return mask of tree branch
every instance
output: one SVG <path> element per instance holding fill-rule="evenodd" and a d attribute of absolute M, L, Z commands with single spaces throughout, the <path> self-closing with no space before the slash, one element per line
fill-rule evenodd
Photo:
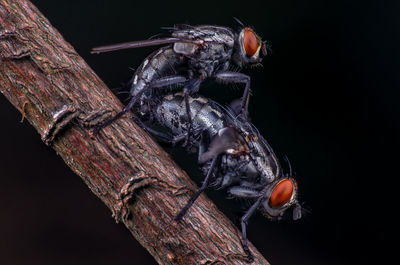
<path fill-rule="evenodd" d="M 200 196 L 181 223 L 174 222 L 173 218 L 184 205 L 197 188 L 189 178 L 156 143 L 126 116 L 106 128 L 97 136 L 90 135 L 90 127 L 100 122 L 121 109 L 121 104 L 117 99 L 84 61 L 49 22 L 29 1 L 0 0 L 0 90 L 4 95 L 22 114 L 38 132 L 45 143 L 52 146 L 74 172 L 80 176 L 94 193 L 108 206 L 117 222 L 123 222 L 136 239 L 147 249 L 160 264 L 247 264 L 241 244 L 240 232 L 204 195 Z M 254 264 L 269 264 L 250 243 L 255 259 Z"/>

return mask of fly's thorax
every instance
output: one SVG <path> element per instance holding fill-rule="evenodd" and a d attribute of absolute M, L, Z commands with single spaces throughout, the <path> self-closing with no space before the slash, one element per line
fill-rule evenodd
<path fill-rule="evenodd" d="M 234 43 L 234 38 L 235 34 L 230 28 L 218 26 L 206 25 L 201 25 L 197 26 L 192 26 L 176 30 L 172 34 L 172 36 L 181 39 L 185 40 L 189 40 L 194 43 L 200 46 L 201 45 L 213 43 L 221 43 L 226 45 L 229 47 L 233 47 Z"/>
<path fill-rule="evenodd" d="M 230 60 L 232 56 L 235 41 L 234 40 L 235 35 L 231 29 L 224 27 L 206 25 L 204 26 L 198 26 L 175 31 L 172 36 L 185 40 L 181 42 L 177 42 L 173 45 L 174 53 L 185 56 L 188 60 L 188 65 L 189 69 L 202 76 L 205 78 L 210 77 L 216 72 L 228 69 Z"/>
<path fill-rule="evenodd" d="M 264 149 L 260 143 L 261 142 L 253 142 L 252 144 L 253 152 L 249 153 L 255 166 L 260 173 L 261 177 L 263 178 L 269 183 L 273 181 L 280 176 L 280 166 L 276 156 L 272 153 L 267 150 Z"/>
<path fill-rule="evenodd" d="M 251 171 L 256 170 L 258 173 L 260 180 L 265 183 L 270 183 L 279 177 L 281 173 L 279 161 L 271 148 L 266 141 L 259 133 L 257 129 L 255 129 L 253 125 L 246 121 L 243 121 L 236 119 L 234 124 L 239 131 L 247 148 L 249 160 L 250 162 L 247 166 L 247 170 Z"/>

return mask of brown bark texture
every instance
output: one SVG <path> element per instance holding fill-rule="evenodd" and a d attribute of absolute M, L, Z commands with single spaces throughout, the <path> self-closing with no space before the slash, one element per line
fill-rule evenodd
<path fill-rule="evenodd" d="M 200 196 L 180 223 L 173 221 L 174 217 L 185 204 L 197 188 L 187 175 L 170 158 L 163 150 L 126 115 L 106 128 L 94 137 L 91 133 L 91 127 L 121 110 L 122 106 L 118 100 L 87 64 L 51 25 L 47 19 L 28 0 L 0 0 L 0 91 L 22 114 L 29 123 L 38 131 L 43 141 L 55 150 L 75 173 L 81 177 L 92 191 L 96 195 L 108 206 L 117 222 L 123 222 L 136 239 L 150 252 L 159 264 L 247 264 L 241 244 L 241 233 L 215 206 L 205 195 Z M 256 258 L 253 264 L 269 264 L 250 242 L 250 248 Z"/>

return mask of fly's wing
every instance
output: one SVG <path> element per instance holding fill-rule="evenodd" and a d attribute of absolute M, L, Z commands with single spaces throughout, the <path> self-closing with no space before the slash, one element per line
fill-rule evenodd
<path fill-rule="evenodd" d="M 134 48 L 154 46 L 174 43 L 174 51 L 180 54 L 189 55 L 194 54 L 199 48 L 204 47 L 207 42 L 228 44 L 228 45 L 233 47 L 234 40 L 234 36 L 231 30 L 227 28 L 214 26 L 199 26 L 195 27 L 187 25 L 182 25 L 171 28 L 172 36 L 165 38 L 144 40 L 115 44 L 104 46 L 96 47 L 91 50 L 91 53 L 101 53 Z"/>
<path fill-rule="evenodd" d="M 242 145 L 241 144 L 241 140 L 240 136 L 236 130 L 237 129 L 235 129 L 231 127 L 226 127 L 222 129 L 221 129 L 218 133 L 212 140 L 210 143 L 208 150 L 201 155 L 199 159 L 199 163 L 201 164 L 206 162 L 220 154 L 230 149 L 238 149 L 238 146 Z"/>
<path fill-rule="evenodd" d="M 106 52 L 121 50 L 135 48 L 154 46 L 175 43 L 182 40 L 175 37 L 167 37 L 169 38 L 156 39 L 142 40 L 123 43 L 115 44 L 104 46 L 96 47 L 91 50 L 91 54 L 96 53 L 96 54 Z"/>
<path fill-rule="evenodd" d="M 176 27 L 172 28 L 172 32 L 171 36 L 176 38 L 181 41 L 174 43 L 174 51 L 179 54 L 190 56 L 200 49 L 207 47 L 208 44 L 221 44 L 229 46 L 231 48 L 234 44 L 234 34 L 229 28 L 214 26 L 207 26 L 209 25 L 201 26 L 177 25 Z"/>

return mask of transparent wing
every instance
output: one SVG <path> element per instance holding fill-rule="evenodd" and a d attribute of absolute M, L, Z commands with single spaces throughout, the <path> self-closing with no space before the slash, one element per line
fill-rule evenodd
<path fill-rule="evenodd" d="M 237 149 L 240 144 L 240 137 L 238 133 L 234 128 L 230 127 L 226 127 L 222 129 L 218 132 L 218 133 L 212 140 L 208 148 L 208 151 L 204 152 L 199 159 L 199 163 L 201 164 L 208 161 L 209 160 L 226 151 L 229 149 Z"/>
<path fill-rule="evenodd" d="M 179 41 L 181 40 L 179 38 L 171 37 L 168 38 L 158 39 L 154 39 L 135 41 L 122 43 L 103 46 L 93 48 L 91 51 L 92 54 L 97 53 L 95 54 L 101 53 L 120 50 L 135 48 L 154 46 L 168 44 L 174 43 Z"/>

